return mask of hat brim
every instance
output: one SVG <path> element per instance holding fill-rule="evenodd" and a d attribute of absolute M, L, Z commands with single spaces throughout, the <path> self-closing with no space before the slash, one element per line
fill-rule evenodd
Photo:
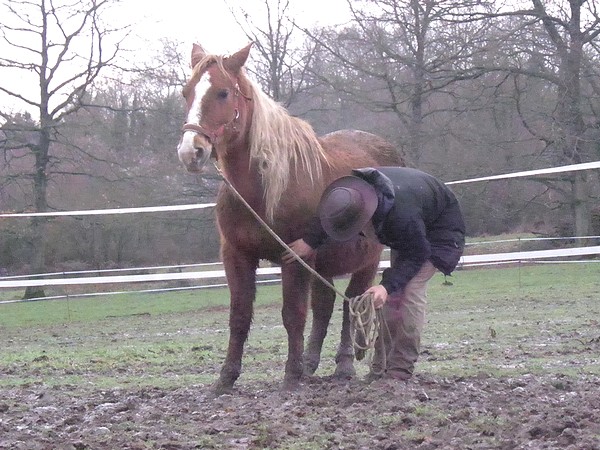
<path fill-rule="evenodd" d="M 331 239 L 338 241 L 346 241 L 355 237 L 361 232 L 372 217 L 378 205 L 378 199 L 376 191 L 374 187 L 363 179 L 355 176 L 349 175 L 337 179 L 328 186 L 323 193 L 322 198 L 324 198 L 333 190 L 337 188 L 348 188 L 358 191 L 363 199 L 364 205 L 356 220 L 343 229 L 336 227 L 332 221 L 322 214 L 322 202 L 320 203 L 318 211 L 322 227 Z"/>

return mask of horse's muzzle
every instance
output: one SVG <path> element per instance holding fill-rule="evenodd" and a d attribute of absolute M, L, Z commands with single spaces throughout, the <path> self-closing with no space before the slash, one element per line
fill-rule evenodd
<path fill-rule="evenodd" d="M 177 149 L 179 159 L 184 165 L 189 172 L 197 173 L 203 170 L 213 151 L 213 145 L 205 136 L 195 133 L 184 133 Z"/>

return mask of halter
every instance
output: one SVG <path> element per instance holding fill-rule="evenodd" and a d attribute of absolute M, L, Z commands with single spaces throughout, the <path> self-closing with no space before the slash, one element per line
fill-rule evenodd
<path fill-rule="evenodd" d="M 252 99 L 240 91 L 238 83 L 235 83 L 234 96 L 237 100 L 238 105 L 234 110 L 234 116 L 232 120 L 220 126 L 213 130 L 207 128 L 199 124 L 189 123 L 185 123 L 182 127 L 182 132 L 191 131 L 203 135 L 214 145 L 218 138 L 222 137 L 226 129 L 230 127 L 232 131 L 237 131 L 236 125 L 240 116 L 239 105 L 239 96 L 243 97 L 245 100 L 249 101 Z"/>

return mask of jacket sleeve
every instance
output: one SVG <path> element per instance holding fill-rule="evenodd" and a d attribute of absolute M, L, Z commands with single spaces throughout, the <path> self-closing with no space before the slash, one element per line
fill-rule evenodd
<path fill-rule="evenodd" d="M 399 291 L 402 292 L 410 280 L 418 273 L 422 266 L 431 257 L 431 248 L 426 236 L 426 230 L 425 225 L 422 220 L 416 218 L 408 221 L 403 225 L 397 221 L 391 222 L 386 233 L 390 238 L 388 244 L 392 250 L 396 250 L 397 254 L 396 258 L 391 261 L 391 267 L 384 270 L 380 284 L 384 286 L 389 294 Z"/>
<path fill-rule="evenodd" d="M 311 248 L 315 249 L 324 243 L 328 236 L 324 229 L 322 228 L 319 217 L 315 216 L 309 221 L 307 230 L 304 236 L 303 235 L 303 239 Z"/>

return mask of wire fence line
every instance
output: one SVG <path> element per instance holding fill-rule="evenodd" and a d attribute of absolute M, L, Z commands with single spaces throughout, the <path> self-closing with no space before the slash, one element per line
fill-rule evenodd
<path fill-rule="evenodd" d="M 40 212 L 0 213 L 0 218 L 50 217 L 63 216 L 103 215 L 118 214 L 147 213 L 201 209 L 214 207 L 217 203 L 204 203 L 197 204 L 162 206 L 106 209 L 67 211 L 60 211 Z M 447 185 L 463 184 L 476 182 L 528 177 L 540 175 L 596 169 L 600 168 L 600 160 L 595 162 L 583 163 L 542 169 L 538 169 L 483 177 L 446 182 Z"/>
<path fill-rule="evenodd" d="M 596 239 L 600 239 L 600 236 L 574 236 L 570 237 L 534 237 L 528 238 L 528 237 L 505 239 L 500 240 L 484 241 L 479 241 L 470 243 L 466 243 L 466 246 L 472 246 L 492 244 L 505 243 L 517 242 L 534 241 L 540 241 L 563 240 L 577 240 Z"/>
<path fill-rule="evenodd" d="M 600 255 L 600 246 L 566 249 L 559 252 L 549 251 L 517 252 L 481 255 L 471 255 L 463 256 L 457 268 L 461 269 L 471 267 L 496 266 L 526 262 L 530 264 L 600 263 L 600 259 L 576 260 L 544 260 L 540 258 L 547 258 L 592 255 Z M 224 271 L 211 271 L 209 272 L 190 272 L 182 274 L 171 274 L 178 275 L 175 279 L 166 274 L 159 276 L 146 275 L 141 279 L 135 279 L 131 277 L 98 277 L 55 280 L 30 280 L 36 282 L 36 285 L 59 285 L 117 283 L 125 283 L 178 280 L 193 280 L 198 281 L 202 279 L 221 278 L 225 277 Z M 84 298 L 124 294 L 141 294 L 222 288 L 226 287 L 227 283 L 214 283 L 181 287 L 86 293 L 58 295 L 35 298 L 7 300 L 0 301 L 0 305 L 6 304 L 77 298 Z M 280 275 L 280 268 L 271 268 L 269 269 L 258 269 L 257 275 Z M 256 284 L 277 284 L 281 283 L 281 277 L 256 280 Z M 9 282 L 5 284 L 0 280 L 0 288 L 17 287 L 23 287 L 27 285 L 11 286 Z M 382 262 L 379 267 L 379 272 L 388 267 L 390 262 Z"/>
<path fill-rule="evenodd" d="M 55 272 L 43 274 L 21 275 L 0 277 L 0 288 L 11 289 L 32 286 L 52 286 L 130 283 L 187 280 L 201 280 L 225 278 L 224 270 L 214 270 L 182 272 L 186 268 L 220 265 L 220 262 L 208 263 L 146 267 Z M 526 261 L 531 262 L 553 262 L 537 260 L 600 255 L 600 245 L 565 249 L 511 252 L 480 255 L 465 255 L 461 259 L 458 267 L 470 267 L 507 264 Z M 38 213 L 1 213 L 0 217 L 70 216 L 141 213 L 199 209 L 213 207 L 214 203 L 200 204 L 95 210 L 69 211 Z M 455 184 L 533 176 L 545 174 L 595 169 L 600 168 L 600 161 L 595 162 L 541 169 L 455 181 L 446 184 Z M 468 243 L 469 246 L 528 241 L 600 239 L 600 235 L 576 237 L 542 237 L 509 239 Z M 75 275 L 159 270 L 176 269 L 181 272 L 127 275 L 82 277 L 69 277 Z M 160 292 L 175 290 L 210 288 L 226 286 L 225 283 L 175 288 L 168 288 L 125 292 Z M 280 275 L 281 271 L 279 267 L 259 268 L 256 275 Z M 27 301 L 45 300 L 68 297 L 70 296 L 53 296 L 36 299 L 0 301 L 0 304 Z M 116 292 L 82 294 L 77 296 L 112 295 Z M 259 283 L 279 283 L 278 279 L 258 280 Z M 382 261 L 379 270 L 389 267 L 389 261 Z M 68 278 L 38 278 L 61 276 Z"/>
<path fill-rule="evenodd" d="M 89 210 L 63 211 L 37 212 L 17 213 L 1 213 L 0 218 L 48 217 L 67 216 L 78 216 L 101 215 L 121 214 L 148 213 L 163 212 L 180 211 L 200 209 L 214 207 L 217 203 L 205 203 L 201 204 L 172 205 L 168 206 L 140 207 L 103 209 Z"/>
<path fill-rule="evenodd" d="M 121 268 L 80 270 L 72 271 L 66 271 L 19 275 L 0 276 L 0 288 L 10 286 L 1 284 L 4 281 L 54 277 L 58 276 L 69 277 L 73 275 L 96 274 L 127 272 L 157 271 L 162 270 L 175 269 L 180 271 L 185 269 L 197 267 L 208 267 L 213 266 L 222 267 L 222 262 L 216 260 L 216 262 L 170 265 L 152 266 Z M 575 236 L 571 237 L 529 237 L 472 242 L 467 242 L 465 246 L 469 247 L 518 242 L 553 241 L 567 241 L 594 239 L 600 240 L 600 236 Z M 463 265 L 471 265 L 477 263 L 474 261 L 470 261 L 467 255 Z M 510 260 L 519 259 L 517 254 L 511 254 Z M 384 253 L 389 252 L 389 249 L 385 248 Z M 18 287 L 23 287 L 21 283 Z M 595 247 L 586 247 L 590 249 Z"/>
<path fill-rule="evenodd" d="M 192 286 L 152 289 L 130 290 L 121 291 L 99 292 L 58 295 L 34 298 L 24 299 L 4 300 L 0 301 L 0 305 L 18 303 L 35 302 L 51 300 L 55 300 L 96 297 L 116 295 L 135 294 L 147 294 L 171 292 L 208 289 L 223 288 L 227 287 L 227 283 L 219 283 L 217 284 L 213 284 Z M 258 280 L 256 284 L 277 284 L 281 282 L 280 278 L 273 278 L 275 279 L 262 280 Z"/>
<path fill-rule="evenodd" d="M 105 276 L 40 279 L 0 279 L 0 288 L 20 288 L 32 286 L 54 286 L 77 285 L 111 284 L 189 280 L 196 280 L 217 279 L 225 277 L 225 270 L 217 270 L 159 273 L 135 275 L 121 275 Z M 596 255 L 600 255 L 600 246 L 593 246 L 546 250 L 524 251 L 462 256 L 458 267 L 468 267 L 474 265 L 494 265 L 500 263 L 512 263 L 542 259 L 548 259 Z M 281 275 L 281 267 L 268 267 L 266 268 L 258 268 L 256 272 L 257 276 L 264 275 Z M 379 268 L 384 269 L 390 266 L 390 261 L 381 261 Z"/>
<path fill-rule="evenodd" d="M 71 271 L 66 271 L 42 273 L 34 274 L 18 275 L 4 276 L 0 277 L 0 280 L 35 278 L 43 277 L 62 276 L 86 274 L 95 274 L 117 272 L 137 272 L 154 270 L 177 269 L 181 270 L 186 268 L 197 267 L 220 266 L 223 262 L 211 262 L 207 263 L 186 264 L 176 265 L 153 266 L 139 267 L 123 268 L 101 269 L 95 269 Z"/>

